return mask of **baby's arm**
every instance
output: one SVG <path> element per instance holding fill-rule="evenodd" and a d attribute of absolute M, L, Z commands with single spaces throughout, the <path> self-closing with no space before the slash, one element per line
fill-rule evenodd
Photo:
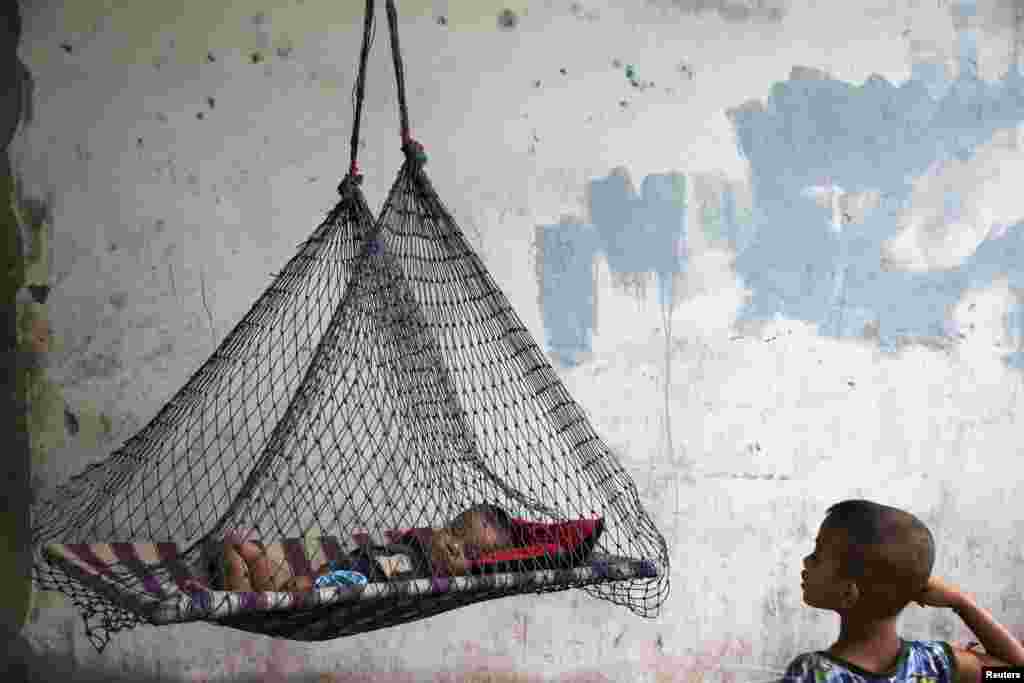
<path fill-rule="evenodd" d="M 249 577 L 249 567 L 234 544 L 226 543 L 224 547 L 224 590 L 228 591 L 249 592 L 253 590 Z"/>
<path fill-rule="evenodd" d="M 250 542 L 238 545 L 232 544 L 225 544 L 225 590 L 245 592 L 252 591 L 268 591 L 301 592 L 313 590 L 315 578 L 330 573 L 331 569 L 330 563 L 324 564 L 316 573 L 315 577 L 305 576 L 293 576 L 279 585 L 274 581 L 275 577 L 270 561 L 256 544 Z"/>

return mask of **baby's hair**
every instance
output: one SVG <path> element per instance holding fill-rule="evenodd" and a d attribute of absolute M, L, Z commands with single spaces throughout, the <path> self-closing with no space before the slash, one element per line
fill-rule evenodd
<path fill-rule="evenodd" d="M 512 523 L 510 515 L 502 508 L 491 504 L 484 503 L 476 506 L 476 509 L 488 516 L 493 524 L 497 525 L 507 530 L 512 528 Z"/>
<path fill-rule="evenodd" d="M 872 612 L 885 617 L 896 615 L 924 589 L 933 569 L 935 554 L 934 537 L 926 525 L 914 515 L 903 510 L 865 500 L 854 499 L 843 501 L 832 506 L 827 511 L 824 526 L 846 531 L 849 544 L 842 558 L 842 571 L 844 578 L 855 580 Z"/>
<path fill-rule="evenodd" d="M 451 524 L 454 528 L 463 525 L 470 515 L 477 514 L 488 520 L 492 524 L 509 531 L 512 527 L 512 521 L 510 516 L 505 510 L 498 506 L 487 503 L 481 503 L 472 506 L 464 511 L 453 520 Z"/>

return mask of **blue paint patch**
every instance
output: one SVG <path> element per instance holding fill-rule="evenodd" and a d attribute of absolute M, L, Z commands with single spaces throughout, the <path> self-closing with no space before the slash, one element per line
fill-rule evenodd
<path fill-rule="evenodd" d="M 617 273 L 632 273 L 655 272 L 663 277 L 682 272 L 684 258 L 680 246 L 685 240 L 686 223 L 685 178 L 682 174 L 657 174 L 648 176 L 642 183 L 640 197 L 635 195 L 626 176 L 621 173 L 614 173 L 605 178 L 592 181 L 589 193 L 589 210 L 611 270 Z"/>
<path fill-rule="evenodd" d="M 961 30 L 958 35 L 958 57 L 960 77 L 963 80 L 973 80 L 979 78 L 979 71 L 977 41 L 976 31 L 971 30 Z"/>
<path fill-rule="evenodd" d="M 897 87 L 880 77 L 872 77 L 861 87 L 831 79 L 793 80 L 773 85 L 767 106 L 747 106 L 730 112 L 742 153 L 749 160 L 757 215 L 753 240 L 738 247 L 736 270 L 754 293 L 740 314 L 740 320 L 767 320 L 780 314 L 818 324 L 822 334 L 838 337 L 861 336 L 865 321 L 877 321 L 882 349 L 894 350 L 901 336 L 939 336 L 947 333 L 946 310 L 969 288 L 989 286 L 1001 274 L 1016 282 L 1024 281 L 1024 231 L 1014 225 L 1003 238 L 986 240 L 963 265 L 948 271 L 917 273 L 881 270 L 882 244 L 897 233 L 896 214 L 910 203 L 911 180 L 923 174 L 932 163 L 968 159 L 999 130 L 1014 127 L 1024 119 L 1024 79 L 1015 67 L 1001 81 L 989 84 L 975 78 L 976 72 L 963 73 L 935 100 L 926 82 L 930 65 L 915 65 L 913 78 Z M 831 214 L 800 194 L 803 188 L 832 183 L 850 192 L 879 190 L 882 203 L 860 223 L 846 224 L 839 235 L 830 232 Z M 958 193 L 946 197 L 946 219 L 962 212 Z"/>
<path fill-rule="evenodd" d="M 733 250 L 740 251 L 747 247 L 752 236 L 748 228 L 753 224 L 749 218 L 742 221 L 735 192 L 731 185 L 725 188 L 721 200 L 721 210 L 722 232 L 721 237 L 725 239 Z"/>
<path fill-rule="evenodd" d="M 573 367 L 580 362 L 581 355 L 592 351 L 592 339 L 596 316 L 596 294 L 594 290 L 593 264 L 595 255 L 604 254 L 611 271 L 618 274 L 654 272 L 658 275 L 663 302 L 669 301 L 670 283 L 674 275 L 683 272 L 685 265 L 686 211 L 685 176 L 673 173 L 649 175 L 642 184 L 640 197 L 636 197 L 625 174 L 613 172 L 608 177 L 591 181 L 589 195 L 589 209 L 593 225 L 568 220 L 554 226 L 541 226 L 538 231 L 542 267 L 541 272 L 542 313 L 551 354 L 564 367 Z"/>
<path fill-rule="evenodd" d="M 1010 337 L 1012 342 L 1018 349 L 1022 348 L 1022 342 L 1024 342 L 1024 305 L 1018 304 L 1011 306 L 1007 314 L 1007 326 L 1010 332 Z M 1010 354 L 1007 358 L 1007 364 L 1012 368 L 1020 370 L 1024 370 L 1024 351 L 1019 350 Z"/>
<path fill-rule="evenodd" d="M 953 13 L 962 18 L 967 18 L 975 16 L 977 12 L 977 4 L 976 0 L 960 0 L 953 4 Z"/>
<path fill-rule="evenodd" d="M 752 238 L 752 213 L 739 207 L 733 183 L 726 183 L 720 194 L 716 194 L 717 205 L 708 205 L 708 199 L 704 203 L 699 220 L 707 240 L 723 242 L 730 248 L 737 252 L 746 249 Z"/>
<path fill-rule="evenodd" d="M 595 321 L 595 295 L 593 283 L 593 261 L 598 249 L 597 233 L 593 226 L 567 221 L 555 226 L 542 226 L 538 231 L 542 268 L 541 285 L 542 316 L 547 334 L 549 352 L 562 367 L 575 367 L 578 363 L 581 355 L 592 350 L 592 337 Z"/>
<path fill-rule="evenodd" d="M 1011 225 L 1004 235 L 987 239 L 960 267 L 939 272 L 916 273 L 881 270 L 882 245 L 897 233 L 896 215 L 910 205 L 912 182 L 935 163 L 970 159 L 979 145 L 989 142 L 997 131 L 1016 127 L 1024 118 L 1024 77 L 1015 64 L 999 82 L 988 83 L 978 79 L 976 34 L 964 28 L 959 35 L 960 74 L 951 82 L 942 63 L 913 64 L 911 79 L 898 86 L 877 75 L 858 86 L 828 78 L 792 79 L 772 85 L 767 105 L 749 105 L 729 112 L 742 152 L 750 164 L 754 205 L 752 215 L 740 218 L 731 188 L 722 193 L 720 205 L 700 220 L 713 239 L 726 239 L 738 253 L 734 266 L 753 296 L 740 312 L 739 321 L 770 320 L 778 314 L 818 324 L 822 334 L 839 338 L 862 337 L 870 324 L 883 350 L 894 351 L 902 337 L 938 337 L 952 334 L 945 313 L 968 289 L 990 286 L 996 277 L 1008 276 L 1012 286 L 1024 288 L 1024 228 Z M 566 366 L 576 365 L 581 354 L 590 351 L 594 318 L 593 255 L 603 252 L 613 273 L 658 273 L 663 303 L 668 300 L 668 283 L 686 268 L 686 185 L 682 174 L 651 175 L 644 180 L 640 196 L 635 196 L 624 173 L 613 173 L 590 184 L 591 226 L 573 223 L 541 228 L 543 317 L 552 353 Z M 846 224 L 838 235 L 831 230 L 831 213 L 803 196 L 804 187 L 832 184 L 852 193 L 877 190 L 882 202 L 859 222 Z M 963 214 L 960 193 L 950 192 L 945 199 L 945 217 L 948 222 Z M 1016 338 L 1024 333 L 1023 314 L 1016 312 L 1006 320 Z M 953 10 L 966 18 L 977 12 L 974 2 L 960 2 Z M 1006 357 L 1012 367 L 1024 367 L 1024 352 Z"/>
<path fill-rule="evenodd" d="M 933 99 L 938 100 L 945 97 L 951 85 L 946 66 L 943 62 L 923 62 L 912 65 L 911 70 L 911 81 L 921 83 Z"/>
<path fill-rule="evenodd" d="M 597 230 L 601 247 L 611 271 L 618 274 L 655 272 L 659 277 L 662 300 L 667 301 L 669 285 L 674 275 L 684 272 L 686 263 L 685 243 L 686 239 L 686 176 L 677 173 L 653 174 L 644 178 L 639 198 L 633 191 L 624 173 L 614 173 L 605 178 L 592 181 L 588 195 L 591 219 Z"/>

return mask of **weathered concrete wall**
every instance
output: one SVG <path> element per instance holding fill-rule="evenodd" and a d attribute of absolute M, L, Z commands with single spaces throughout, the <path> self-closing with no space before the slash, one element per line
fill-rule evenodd
<path fill-rule="evenodd" d="M 32 657 L 26 640 L 19 636 L 29 612 L 32 597 L 30 541 L 30 512 L 31 471 L 29 430 L 26 417 L 28 378 L 32 375 L 37 354 L 24 353 L 19 344 L 19 311 L 15 299 L 25 283 L 24 244 L 18 229 L 16 210 L 14 176 L 6 151 L 18 127 L 30 118 L 31 80 L 27 69 L 15 53 L 21 36 L 20 14 L 15 3 L 6 3 L 0 10 L 0 94 L 0 144 L 5 152 L 0 160 L 0 276 L 0 385 L 0 430 L 5 436 L 0 468 L 5 504 L 0 513 L 0 638 L 4 643 L 3 671 L 13 680 L 27 679 L 27 667 Z"/>
<path fill-rule="evenodd" d="M 511 3 L 399 0 L 412 124 L 430 155 L 429 176 L 518 312 L 633 476 L 673 551 L 673 595 L 661 618 L 650 622 L 574 593 L 482 604 L 416 624 L 323 644 L 277 641 L 200 624 L 121 633 L 101 657 L 90 649 L 76 613 L 56 596 L 36 594 L 23 638 L 39 655 L 34 666 L 98 680 L 381 680 L 766 681 L 798 652 L 827 646 L 836 635 L 836 617 L 800 604 L 799 567 L 827 505 L 858 495 L 912 510 L 930 525 L 939 542 L 937 572 L 968 588 L 1024 637 L 1020 589 L 1024 521 L 1015 512 L 1021 488 L 1007 472 L 1019 454 L 1024 280 L 1024 206 L 1017 191 L 1024 92 L 1018 56 L 1021 3 L 719 2 Z M 22 3 L 24 30 L 18 52 L 35 83 L 27 120 L 11 143 L 12 211 L 23 237 L 18 343 L 46 361 L 25 372 L 34 476 L 50 487 L 107 453 L 143 425 L 207 355 L 332 204 L 348 158 L 350 94 L 360 39 L 362 2 L 110 2 Z M 381 8 L 362 136 L 366 194 L 376 210 L 400 163 L 390 58 Z M 904 635 L 959 640 L 968 635 L 951 614 L 913 607 L 903 617 Z"/>

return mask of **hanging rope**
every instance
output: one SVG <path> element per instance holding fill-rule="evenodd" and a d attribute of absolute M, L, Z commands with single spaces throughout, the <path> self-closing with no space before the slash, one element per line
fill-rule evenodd
<path fill-rule="evenodd" d="M 395 71 L 400 121 L 400 132 L 402 144 L 402 150 L 408 159 L 415 160 L 421 167 L 428 160 L 421 144 L 411 138 L 408 110 L 405 93 L 405 80 L 398 33 L 397 16 L 394 0 L 386 0 L 386 9 L 388 18 L 392 53 Z"/>
<path fill-rule="evenodd" d="M 353 88 L 353 128 L 351 140 L 351 160 L 349 174 L 357 185 L 362 182 L 362 176 L 359 172 L 357 161 L 361 118 L 363 103 L 365 95 L 365 80 L 368 55 L 375 35 L 374 0 L 367 0 L 363 39 L 357 80 Z"/>

